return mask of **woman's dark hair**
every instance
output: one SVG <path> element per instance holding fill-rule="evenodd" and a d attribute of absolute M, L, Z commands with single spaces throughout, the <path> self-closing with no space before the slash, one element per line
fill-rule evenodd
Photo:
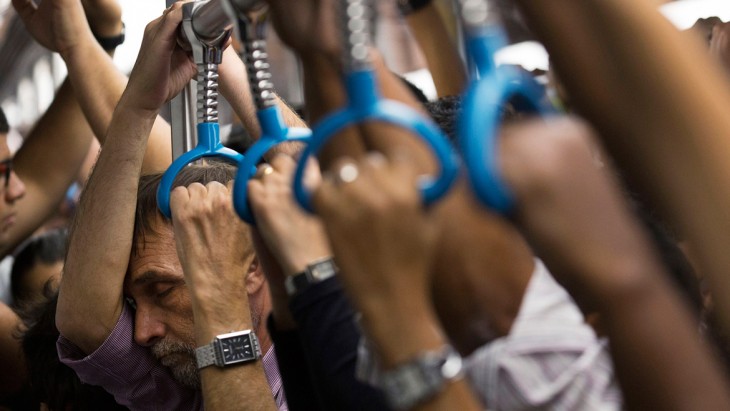
<path fill-rule="evenodd" d="M 125 408 L 118 405 L 110 394 L 99 387 L 85 384 L 81 382 L 73 370 L 60 362 L 55 342 L 59 339 L 59 332 L 55 324 L 56 309 L 58 297 L 53 285 L 49 282 L 45 285 L 44 293 L 45 299 L 26 309 L 21 315 L 27 329 L 22 335 L 22 347 L 26 361 L 31 392 L 34 399 L 46 403 L 51 410 L 66 410 L 70 405 L 73 410 L 124 410 Z"/>
<path fill-rule="evenodd" d="M 11 273 L 11 289 L 14 307 L 20 307 L 31 296 L 32 291 L 27 288 L 24 278 L 27 274 L 35 265 L 40 263 L 48 265 L 63 261 L 65 256 L 67 237 L 67 233 L 66 228 L 50 231 L 32 238 L 21 246 L 15 257 Z"/>

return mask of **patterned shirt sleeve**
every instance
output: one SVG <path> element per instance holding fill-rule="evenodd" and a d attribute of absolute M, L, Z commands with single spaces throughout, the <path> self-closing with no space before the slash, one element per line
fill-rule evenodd
<path fill-rule="evenodd" d="M 76 346 L 63 336 L 58 337 L 57 346 L 60 360 L 75 371 L 82 382 L 100 386 L 113 395 L 118 403 L 134 410 L 182 410 L 186 409 L 195 410 L 202 409 L 201 396 L 195 391 L 187 388 L 175 381 L 169 371 L 157 361 L 148 349 L 135 343 L 133 339 L 133 310 L 125 303 L 119 319 L 115 327 L 104 343 L 95 351 L 87 356 Z"/>

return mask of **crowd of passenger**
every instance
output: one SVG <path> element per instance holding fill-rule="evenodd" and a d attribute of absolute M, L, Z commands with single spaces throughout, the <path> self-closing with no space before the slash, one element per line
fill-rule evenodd
<path fill-rule="evenodd" d="M 543 117 L 524 112 L 516 102 L 482 109 L 501 111 L 494 173 L 515 199 L 508 213 L 490 208 L 475 195 L 464 161 L 452 188 L 433 204 L 424 204 L 422 183 L 442 170 L 423 139 L 408 129 L 376 121 L 345 128 L 328 142 L 304 171 L 314 213 L 303 210 L 293 195 L 293 177 L 306 142 L 284 142 L 269 151 L 246 186 L 255 225 L 241 221 L 231 200 L 237 165 L 210 157 L 182 169 L 172 185 L 169 220 L 158 209 L 158 187 L 172 160 L 170 126 L 159 111 L 196 76 L 198 68 L 179 38 L 184 2 L 175 3 L 147 25 L 137 61 L 128 77 L 113 65 L 114 50 L 124 39 L 118 0 L 12 0 L 16 12 L 35 41 L 61 56 L 69 73 L 51 105 L 13 155 L 7 145 L 8 121 L 0 110 L 0 273 L 0 409 L 261 410 L 730 410 L 730 235 L 730 84 L 730 24 L 711 18 L 682 33 L 662 17 L 654 0 L 507 0 L 550 53 L 549 94 L 560 111 Z M 299 57 L 304 80 L 304 119 L 279 97 L 275 101 L 288 127 L 316 127 L 326 115 L 348 104 L 338 12 L 346 0 L 265 0 L 276 35 Z M 399 10 L 426 58 L 439 97 L 433 102 L 388 68 L 377 48 L 368 49 L 380 96 L 406 105 L 438 125 L 458 153 L 461 115 L 469 102 L 462 97 L 472 75 L 456 47 L 437 0 L 397 0 Z M 242 154 L 262 134 L 250 80 L 234 44 L 225 49 L 219 69 L 219 90 L 235 111 L 245 143 L 236 147 Z"/>

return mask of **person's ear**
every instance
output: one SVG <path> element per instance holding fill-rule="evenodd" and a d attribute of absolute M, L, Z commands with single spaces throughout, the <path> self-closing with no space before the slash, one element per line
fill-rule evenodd
<path fill-rule="evenodd" d="M 265 282 L 265 276 L 262 268 L 259 262 L 257 257 L 254 257 L 247 271 L 246 276 L 246 290 L 248 295 L 252 295 L 257 293 L 263 286 Z"/>

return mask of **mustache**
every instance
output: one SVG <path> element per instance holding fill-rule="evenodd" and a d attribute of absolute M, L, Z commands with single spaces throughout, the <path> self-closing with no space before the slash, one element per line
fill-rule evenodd
<path fill-rule="evenodd" d="M 195 348 L 187 344 L 181 342 L 165 340 L 161 340 L 155 344 L 151 347 L 151 351 L 154 356 L 158 359 L 171 354 L 179 354 L 177 353 L 187 354 L 194 357 Z"/>

